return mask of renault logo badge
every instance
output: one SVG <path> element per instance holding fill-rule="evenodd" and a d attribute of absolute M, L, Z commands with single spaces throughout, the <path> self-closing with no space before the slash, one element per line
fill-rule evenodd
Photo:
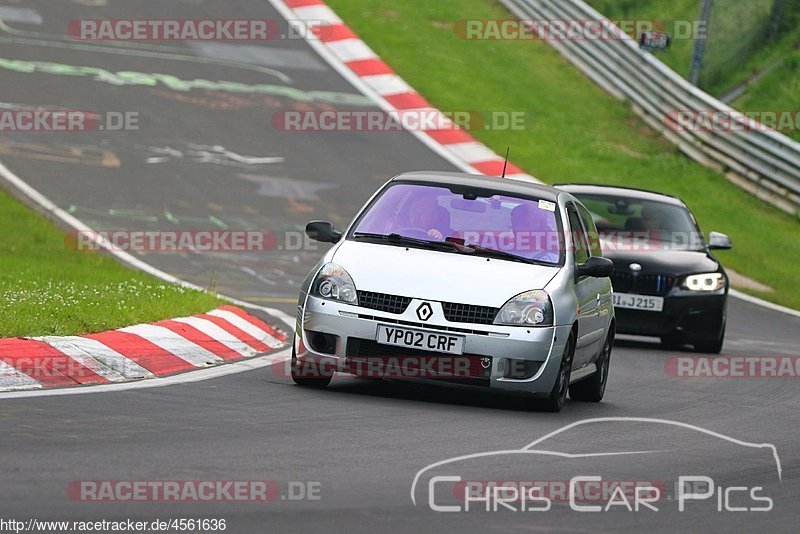
<path fill-rule="evenodd" d="M 433 310 L 429 302 L 425 302 L 416 309 L 416 313 L 418 317 L 421 321 L 426 321 L 430 319 L 433 314 Z"/>

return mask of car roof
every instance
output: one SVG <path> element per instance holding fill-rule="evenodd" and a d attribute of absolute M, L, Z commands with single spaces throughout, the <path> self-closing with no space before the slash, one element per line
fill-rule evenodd
<path fill-rule="evenodd" d="M 684 202 L 677 197 L 648 190 L 620 186 L 593 184 L 580 184 L 571 183 L 567 184 L 558 184 L 553 187 L 570 193 L 574 195 L 586 194 L 589 195 L 612 195 L 643 200 L 647 200 L 666 203 L 683 207 L 685 207 Z"/>
<path fill-rule="evenodd" d="M 533 182 L 499 177 L 452 172 L 410 172 L 397 175 L 391 181 L 400 182 L 406 181 L 424 183 L 434 185 L 455 185 L 496 190 L 498 194 L 507 193 L 534 197 L 555 202 L 562 191 L 549 186 Z"/>

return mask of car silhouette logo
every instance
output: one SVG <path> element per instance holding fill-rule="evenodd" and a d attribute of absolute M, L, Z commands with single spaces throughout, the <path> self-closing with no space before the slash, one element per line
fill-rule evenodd
<path fill-rule="evenodd" d="M 416 313 L 418 317 L 421 321 L 426 321 L 430 319 L 433 314 L 433 310 L 429 302 L 425 302 L 416 309 Z"/>
<path fill-rule="evenodd" d="M 641 271 L 642 270 L 642 266 L 638 263 L 632 263 L 629 265 L 629 269 L 634 272 L 637 273 Z"/>

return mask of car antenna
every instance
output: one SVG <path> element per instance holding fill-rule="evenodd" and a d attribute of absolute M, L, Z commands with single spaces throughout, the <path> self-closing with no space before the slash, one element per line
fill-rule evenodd
<path fill-rule="evenodd" d="M 508 146 L 504 162 L 504 164 L 501 178 L 505 178 L 508 164 L 508 160 L 510 151 L 510 146 Z"/>

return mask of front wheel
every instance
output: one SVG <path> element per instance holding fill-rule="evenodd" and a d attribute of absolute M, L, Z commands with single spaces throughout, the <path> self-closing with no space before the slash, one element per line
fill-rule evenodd
<path fill-rule="evenodd" d="M 596 363 L 597 370 L 593 375 L 588 378 L 570 386 L 569 390 L 570 398 L 574 400 L 589 402 L 600 402 L 603 398 L 608 378 L 611 354 L 613 345 L 613 334 L 609 333 L 602 350 L 601 354 Z"/>
<path fill-rule="evenodd" d="M 569 384 L 571 375 L 572 361 L 574 354 L 574 336 L 570 334 L 564 349 L 558 374 L 554 385 L 549 395 L 546 399 L 538 399 L 534 402 L 534 406 L 542 411 L 553 412 L 559 412 L 565 403 L 569 388 Z"/>
<path fill-rule="evenodd" d="M 296 349 L 293 341 L 292 351 L 291 370 L 291 379 L 299 386 L 314 388 L 324 388 L 329 385 L 333 377 L 333 373 L 317 362 L 300 362 L 296 355 Z"/>
<path fill-rule="evenodd" d="M 710 341 L 706 341 L 698 342 L 694 343 L 694 347 L 696 351 L 703 353 L 714 354 L 719 354 L 721 351 L 723 346 L 725 334 L 725 325 L 723 325 L 722 329 L 717 339 Z"/>

